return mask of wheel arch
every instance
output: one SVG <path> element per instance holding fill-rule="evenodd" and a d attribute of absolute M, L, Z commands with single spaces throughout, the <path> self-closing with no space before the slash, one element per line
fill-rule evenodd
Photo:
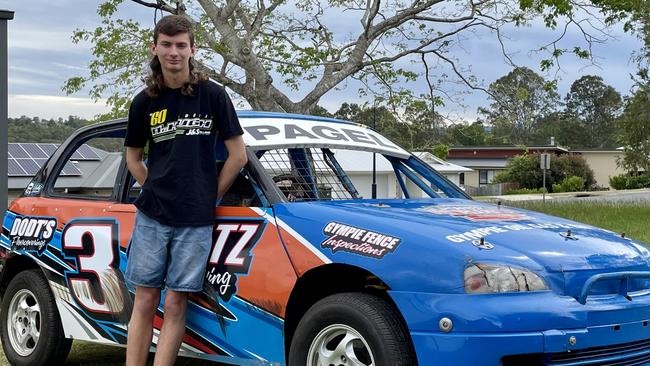
<path fill-rule="evenodd" d="M 339 293 L 350 292 L 361 292 L 375 295 L 383 299 L 394 308 L 400 320 L 406 328 L 406 322 L 397 306 L 387 292 L 390 288 L 377 276 L 365 269 L 352 265 L 337 263 L 333 263 L 313 268 L 299 277 L 292 291 L 287 304 L 284 326 L 285 355 L 287 359 L 293 336 L 300 320 L 310 307 L 325 297 Z M 409 342 L 413 345 L 409 336 Z"/>
<path fill-rule="evenodd" d="M 23 271 L 34 269 L 38 269 L 45 274 L 42 268 L 37 264 L 35 260 L 26 256 L 22 255 L 14 255 L 6 259 L 3 265 L 2 274 L 0 281 L 0 298 L 4 297 L 7 288 L 12 279 L 18 274 Z"/>

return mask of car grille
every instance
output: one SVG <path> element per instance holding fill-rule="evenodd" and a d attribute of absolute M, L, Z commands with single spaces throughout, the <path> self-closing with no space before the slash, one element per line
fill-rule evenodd
<path fill-rule="evenodd" d="M 537 354 L 510 356 L 506 357 L 502 360 L 504 366 L 569 366 L 631 366 L 650 365 L 650 340 L 644 340 L 628 343 L 608 346 L 596 347 L 569 352 L 565 352 L 549 354 Z"/>

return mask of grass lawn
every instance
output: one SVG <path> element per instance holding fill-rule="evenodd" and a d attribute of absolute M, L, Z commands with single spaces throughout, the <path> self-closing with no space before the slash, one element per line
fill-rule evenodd
<path fill-rule="evenodd" d="M 644 243 L 650 246 L 650 204 L 636 203 L 605 203 L 583 202 L 555 202 L 549 201 L 545 204 L 540 201 L 524 201 L 522 202 L 508 202 L 507 204 L 511 206 L 545 213 L 604 228 L 620 233 L 624 232 L 629 237 Z"/>

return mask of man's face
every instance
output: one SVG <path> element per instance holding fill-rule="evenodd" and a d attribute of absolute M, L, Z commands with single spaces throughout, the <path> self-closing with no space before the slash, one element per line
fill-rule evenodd
<path fill-rule="evenodd" d="M 180 33 L 174 36 L 171 36 L 160 33 L 157 38 L 157 43 L 151 46 L 151 52 L 158 57 L 163 71 L 175 73 L 189 72 L 189 58 L 195 54 L 195 47 L 190 47 L 189 33 Z"/>

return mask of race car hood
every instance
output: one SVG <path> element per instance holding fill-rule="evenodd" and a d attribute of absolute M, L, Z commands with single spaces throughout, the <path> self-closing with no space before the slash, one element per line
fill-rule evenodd
<path fill-rule="evenodd" d="M 464 269 L 472 263 L 504 264 L 528 269 L 547 277 L 552 273 L 559 274 L 562 282 L 568 283 L 579 278 L 580 282 L 596 273 L 629 270 L 648 270 L 650 266 L 650 252 L 641 244 L 610 231 L 560 218 L 529 211 L 474 201 L 458 199 L 427 199 L 423 200 L 380 200 L 308 202 L 274 205 L 276 216 L 304 238 L 329 261 L 362 267 L 383 279 L 391 288 L 405 290 L 412 289 L 451 292 L 462 290 Z"/>

